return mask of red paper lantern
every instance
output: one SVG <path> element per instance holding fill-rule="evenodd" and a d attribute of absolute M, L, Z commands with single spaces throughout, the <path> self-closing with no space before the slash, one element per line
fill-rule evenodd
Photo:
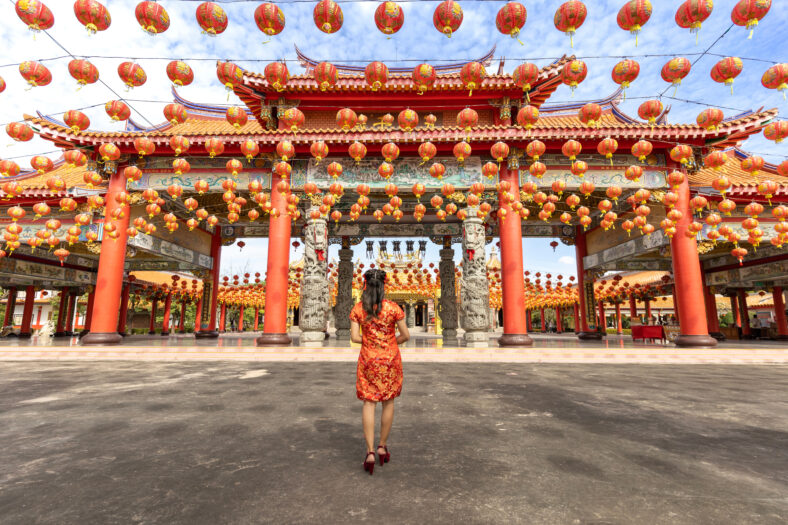
<path fill-rule="evenodd" d="M 235 159 L 231 159 L 227 161 L 225 167 L 227 172 L 231 174 L 232 177 L 237 177 L 239 173 L 243 170 L 243 164 L 239 160 Z"/>
<path fill-rule="evenodd" d="M 13 161 L 7 160 L 0 160 L 0 174 L 4 177 L 14 177 L 20 173 L 20 169 L 17 163 Z"/>
<path fill-rule="evenodd" d="M 756 155 L 751 156 L 741 160 L 741 166 L 742 170 L 748 173 L 754 177 L 757 177 L 758 172 L 764 168 L 765 162 L 763 158 Z"/>
<path fill-rule="evenodd" d="M 311 155 L 315 158 L 318 164 L 323 158 L 326 158 L 330 150 L 324 141 L 315 141 L 310 147 L 310 151 Z"/>
<path fill-rule="evenodd" d="M 446 171 L 445 166 L 441 163 L 433 163 L 429 169 L 429 173 L 431 177 L 436 178 L 441 181 Z"/>
<path fill-rule="evenodd" d="M 15 7 L 17 16 L 27 25 L 30 30 L 37 32 L 50 29 L 54 24 L 54 17 L 50 9 L 39 0 L 17 0 Z"/>
<path fill-rule="evenodd" d="M 596 126 L 601 119 L 602 115 L 602 109 L 600 105 L 595 103 L 588 103 L 583 105 L 578 112 L 578 116 L 581 122 L 590 126 Z"/>
<path fill-rule="evenodd" d="M 573 60 L 564 65 L 561 76 L 562 82 L 570 87 L 573 96 L 575 88 L 585 80 L 588 71 L 585 63 L 580 60 Z"/>
<path fill-rule="evenodd" d="M 585 21 L 587 14 L 586 6 L 580 1 L 576 0 L 570 0 L 560 6 L 556 11 L 554 17 L 554 24 L 556 29 L 569 35 L 570 37 L 570 47 L 573 47 L 573 37 L 576 31 Z"/>
<path fill-rule="evenodd" d="M 285 128 L 290 130 L 294 133 L 305 123 L 305 115 L 296 107 L 285 109 L 280 118 L 280 122 Z"/>
<path fill-rule="evenodd" d="M 545 153 L 546 149 L 546 145 L 542 141 L 538 140 L 533 140 L 527 144 L 526 149 L 526 155 L 531 157 L 536 161 Z"/>
<path fill-rule="evenodd" d="M 534 161 L 529 168 L 529 172 L 534 178 L 541 179 L 546 172 L 547 168 L 545 164 L 539 161 Z"/>
<path fill-rule="evenodd" d="M 77 19 L 81 23 L 86 27 L 87 31 L 91 34 L 108 29 L 111 23 L 111 18 L 109 12 L 104 5 L 95 0 L 77 0 L 74 4 L 74 12 Z"/>
<path fill-rule="evenodd" d="M 788 88 L 788 63 L 782 63 L 770 67 L 764 74 L 761 81 L 763 86 L 769 89 L 776 89 L 783 93 L 783 98 L 787 97 L 785 93 Z"/>
<path fill-rule="evenodd" d="M 517 123 L 522 127 L 529 130 L 535 125 L 539 118 L 539 111 L 537 107 L 529 105 L 525 105 L 518 112 L 516 118 Z"/>
<path fill-rule="evenodd" d="M 184 158 L 179 158 L 174 160 L 172 164 L 173 166 L 173 170 L 176 175 L 182 175 L 190 171 L 190 164 Z"/>
<path fill-rule="evenodd" d="M 478 113 L 474 110 L 470 108 L 465 108 L 459 112 L 456 118 L 457 125 L 469 134 L 472 130 L 478 123 Z"/>
<path fill-rule="evenodd" d="M 608 137 L 600 142 L 597 147 L 599 154 L 603 155 L 612 162 L 612 157 L 618 148 L 618 142 L 614 139 Z"/>
<path fill-rule="evenodd" d="M 144 85 L 147 80 L 147 75 L 141 66 L 132 62 L 123 62 L 118 67 L 118 74 L 121 79 L 129 89 Z"/>
<path fill-rule="evenodd" d="M 165 119 L 173 126 L 186 122 L 188 115 L 186 108 L 182 104 L 176 103 L 172 103 L 165 105 L 163 112 Z"/>
<path fill-rule="evenodd" d="M 428 64 L 424 63 L 415 67 L 412 74 L 412 79 L 414 84 L 418 89 L 419 94 L 423 94 L 426 90 L 430 89 L 437 79 L 437 74 L 434 68 Z"/>
<path fill-rule="evenodd" d="M 724 119 L 724 114 L 721 109 L 713 108 L 709 108 L 700 112 L 696 119 L 697 124 L 707 130 L 715 130 Z"/>
<path fill-rule="evenodd" d="M 371 86 L 372 91 L 376 91 L 386 84 L 388 77 L 388 69 L 386 65 L 378 61 L 374 61 L 367 65 L 365 69 L 365 77 L 367 84 Z"/>
<path fill-rule="evenodd" d="M 422 160 L 422 164 L 426 163 L 434 157 L 437 153 L 437 149 L 435 145 L 430 142 L 426 142 L 419 145 L 418 150 L 418 154 Z"/>
<path fill-rule="evenodd" d="M 386 162 L 392 162 L 398 158 L 400 153 L 399 147 L 395 144 L 390 142 L 382 146 L 381 153 L 384 158 Z"/>
<path fill-rule="evenodd" d="M 675 16 L 675 21 L 680 28 L 690 29 L 691 33 L 696 33 L 696 39 L 703 22 L 711 15 L 713 8 L 713 0 L 686 0 L 678 9 Z"/>
<path fill-rule="evenodd" d="M 241 107 L 235 106 L 231 106 L 226 109 L 226 119 L 235 129 L 239 129 L 247 124 L 248 120 L 248 116 L 245 109 Z"/>
<path fill-rule="evenodd" d="M 86 85 L 96 83 L 99 78 L 99 73 L 97 68 L 93 64 L 86 60 L 82 59 L 74 59 L 69 62 L 68 68 L 70 75 L 77 81 L 79 90 Z"/>
<path fill-rule="evenodd" d="M 649 124 L 654 125 L 657 119 L 663 112 L 663 105 L 661 101 L 656 99 L 651 100 L 647 100 L 640 105 L 638 109 L 638 114 L 641 119 L 647 120 Z"/>
<path fill-rule="evenodd" d="M 32 168 L 40 175 L 51 171 L 54 167 L 52 160 L 45 156 L 38 155 L 33 157 L 32 156 L 30 163 Z"/>
<path fill-rule="evenodd" d="M 110 116 L 113 121 L 123 121 L 127 120 L 130 116 L 130 110 L 128 106 L 123 102 L 118 100 L 113 100 L 115 101 L 110 101 L 105 104 L 105 111 L 109 117 Z"/>
<path fill-rule="evenodd" d="M 498 165 L 494 162 L 486 162 L 482 167 L 482 174 L 486 177 L 491 180 L 495 178 L 499 174 L 499 169 Z M 479 183 L 474 183 L 477 184 Z"/>
<path fill-rule="evenodd" d="M 691 62 L 687 59 L 682 57 L 678 57 L 670 60 L 664 65 L 661 71 L 661 76 L 663 80 L 670 83 L 675 86 L 676 92 L 681 82 L 691 71 Z"/>
<path fill-rule="evenodd" d="M 330 34 L 338 31 L 342 27 L 343 21 L 343 14 L 339 5 L 332 0 L 320 0 L 316 5 L 313 12 L 313 18 L 316 25 L 322 32 Z"/>
<path fill-rule="evenodd" d="M 748 39 L 752 38 L 754 29 L 762 18 L 767 14 L 771 6 L 771 0 L 740 0 L 734 7 L 731 13 L 731 19 L 733 23 L 739 26 L 745 27 L 750 30 Z"/>
<path fill-rule="evenodd" d="M 683 165 L 687 165 L 694 155 L 694 153 L 691 147 L 687 145 L 680 144 L 670 149 L 670 156 L 673 161 L 679 162 Z"/>
<path fill-rule="evenodd" d="M 411 132 L 414 128 L 418 126 L 419 120 L 418 113 L 410 108 L 407 108 L 399 113 L 398 118 L 398 124 L 401 130 L 407 132 Z"/>
<path fill-rule="evenodd" d="M 279 92 L 283 91 L 290 78 L 288 68 L 284 62 L 274 62 L 267 64 L 264 70 L 264 76 L 269 85 Z"/>
<path fill-rule="evenodd" d="M 242 83 L 243 77 L 243 70 L 235 64 L 228 62 L 217 62 L 217 77 L 227 90 L 228 92 L 233 91 L 234 87 Z"/>
<path fill-rule="evenodd" d="M 648 141 L 644 140 L 640 140 L 632 146 L 631 151 L 633 156 L 637 157 L 640 162 L 644 162 L 651 153 L 653 149 L 653 145 Z"/>
<path fill-rule="evenodd" d="M 203 34 L 207 34 L 210 36 L 216 36 L 224 32 L 228 25 L 228 19 L 226 14 L 222 7 L 213 2 L 203 2 L 197 8 L 195 13 L 197 21 L 202 30 Z"/>
<path fill-rule="evenodd" d="M 338 73 L 336 68 L 333 64 L 326 62 L 321 62 L 315 66 L 314 73 L 314 78 L 319 86 L 321 91 L 326 91 L 329 87 L 333 87 L 337 83 L 338 77 Z"/>
<path fill-rule="evenodd" d="M 453 148 L 453 153 L 456 159 L 459 164 L 463 164 L 466 159 L 470 156 L 472 152 L 472 148 L 468 143 L 463 141 L 456 144 Z"/>
<path fill-rule="evenodd" d="M 33 87 L 44 86 L 48 85 L 52 80 L 51 72 L 43 65 L 38 62 L 32 61 L 25 61 L 19 64 L 20 75 Z"/>
<path fill-rule="evenodd" d="M 402 8 L 396 2 L 386 1 L 378 5 L 374 15 L 375 24 L 380 31 L 387 35 L 391 35 L 400 30 L 404 22 L 404 14 Z"/>
<path fill-rule="evenodd" d="M 573 140 L 567 140 L 562 147 L 562 153 L 572 161 L 576 160 L 577 155 L 579 155 L 582 150 L 582 146 L 580 142 Z"/>
<path fill-rule="evenodd" d="M 327 167 L 327 173 L 335 180 L 342 174 L 343 170 L 342 165 L 337 162 L 331 162 Z"/>
<path fill-rule="evenodd" d="M 31 127 L 23 123 L 13 122 L 6 125 L 6 134 L 14 140 L 18 142 L 25 142 L 29 141 L 33 138 L 35 133 Z"/>
<path fill-rule="evenodd" d="M 526 100 L 529 102 L 528 93 L 537 82 L 540 74 L 540 70 L 535 64 L 526 62 L 517 66 L 513 72 L 512 77 L 512 81 L 516 86 L 521 87 L 526 94 Z"/>
<path fill-rule="evenodd" d="M 626 90 L 630 85 L 638 76 L 640 71 L 640 67 L 639 63 L 633 60 L 626 59 L 617 63 L 612 70 L 612 78 L 615 83 L 620 85 L 624 93 L 624 99 L 626 95 Z"/>
<path fill-rule="evenodd" d="M 491 156 L 499 163 L 503 162 L 507 158 L 509 154 L 510 148 L 506 143 L 502 142 L 496 142 L 491 148 Z"/>
<path fill-rule="evenodd" d="M 255 22 L 260 30 L 268 36 L 274 36 L 280 33 L 285 28 L 285 17 L 282 11 L 276 4 L 270 3 L 264 3 L 257 7 L 254 13 Z"/>
<path fill-rule="evenodd" d="M 393 165 L 387 162 L 383 162 L 378 168 L 378 172 L 380 176 L 387 180 L 393 175 L 394 169 Z"/>
<path fill-rule="evenodd" d="M 472 96 L 473 89 L 480 87 L 486 75 L 486 71 L 483 65 L 478 62 L 469 62 L 462 66 L 460 73 L 460 79 L 468 90 L 469 88 L 469 96 Z"/>
<path fill-rule="evenodd" d="M 178 135 L 174 136 L 170 139 L 170 145 L 174 152 L 176 156 L 186 152 L 190 148 L 190 144 L 189 140 L 182 136 Z"/>
<path fill-rule="evenodd" d="M 433 16 L 433 23 L 436 29 L 444 34 L 450 39 L 452 34 L 458 30 L 463 20 L 463 12 L 459 3 L 452 0 L 445 0 L 436 7 Z"/>
<path fill-rule="evenodd" d="M 763 134 L 765 138 L 779 144 L 788 136 L 788 121 L 781 120 L 779 121 L 773 121 L 764 128 Z"/>
<path fill-rule="evenodd" d="M 637 165 L 633 165 L 628 167 L 625 171 L 625 178 L 630 181 L 637 182 L 642 176 L 644 172 L 643 168 Z"/>
<path fill-rule="evenodd" d="M 650 0 L 629 0 L 620 10 L 617 17 L 617 23 L 621 29 L 628 31 L 636 36 L 636 48 L 638 43 L 638 36 L 641 29 L 649 20 L 652 13 L 652 6 Z"/>
<path fill-rule="evenodd" d="M 737 57 L 726 57 L 716 63 L 711 70 L 710 76 L 715 82 L 722 83 L 730 86 L 731 94 L 733 94 L 733 84 L 734 80 L 741 72 L 743 68 L 743 63 L 741 59 Z"/>
<path fill-rule="evenodd" d="M 139 168 L 135 166 L 129 166 L 124 169 L 123 175 L 127 180 L 135 182 L 140 180 L 143 174 Z"/>
<path fill-rule="evenodd" d="M 102 161 L 106 162 L 110 162 L 115 161 L 120 157 L 120 150 L 115 144 L 111 143 L 103 143 L 98 150 L 99 155 Z"/>
<path fill-rule="evenodd" d="M 210 159 L 220 155 L 224 152 L 224 145 L 221 139 L 210 137 L 205 142 L 205 150 L 209 153 Z"/>
<path fill-rule="evenodd" d="M 527 10 L 521 3 L 515 2 L 509 2 L 500 9 L 496 16 L 496 27 L 502 34 L 511 36 L 519 41 L 518 36 L 527 19 Z"/>
<path fill-rule="evenodd" d="M 367 150 L 366 146 L 362 143 L 355 141 L 349 146 L 348 150 L 349 154 L 354 161 L 359 162 L 366 156 Z"/>
<path fill-rule="evenodd" d="M 168 14 L 162 5 L 154 1 L 143 1 L 138 4 L 135 10 L 135 15 L 138 22 L 144 31 L 152 35 L 156 35 L 164 32 L 170 27 L 170 19 Z"/>
<path fill-rule="evenodd" d="M 190 66 L 184 62 L 176 60 L 169 62 L 166 68 L 166 72 L 168 77 L 173 84 L 177 86 L 186 86 L 192 83 L 194 79 L 194 74 Z"/>

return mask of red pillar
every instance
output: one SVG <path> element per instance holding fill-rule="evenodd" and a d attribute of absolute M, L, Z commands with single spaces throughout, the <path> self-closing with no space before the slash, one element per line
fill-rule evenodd
<path fill-rule="evenodd" d="M 149 334 L 152 335 L 156 333 L 155 326 L 157 311 L 158 301 L 155 297 L 151 299 L 151 308 L 149 324 Z"/>
<path fill-rule="evenodd" d="M 579 306 L 576 302 L 574 305 L 574 330 L 576 334 L 580 332 L 580 321 Z"/>
<path fill-rule="evenodd" d="M 739 306 L 741 313 L 741 327 L 742 335 L 746 338 L 750 338 L 752 334 L 750 325 L 748 308 L 746 300 L 747 294 L 744 289 L 738 289 L 738 300 Z"/>
<path fill-rule="evenodd" d="M 86 308 L 85 321 L 83 329 L 83 333 L 89 332 L 92 321 L 92 315 L 95 297 L 95 288 L 88 294 L 88 298 Z"/>
<path fill-rule="evenodd" d="M 178 331 L 181 333 L 185 332 L 185 320 L 186 302 L 181 300 L 180 315 L 178 327 Z"/>
<path fill-rule="evenodd" d="M 501 167 L 498 180 L 509 182 L 511 186 L 509 192 L 514 198 L 513 202 L 505 205 L 501 200 L 502 193 L 499 193 L 500 208 L 506 209 L 507 213 L 505 219 L 499 219 L 499 228 L 501 256 L 502 290 L 503 312 L 503 334 L 498 340 L 499 346 L 528 346 L 533 344 L 533 340 L 528 336 L 525 312 L 525 301 L 522 234 L 521 217 L 511 208 L 511 204 L 520 200 L 519 191 L 519 171 L 513 157 L 511 166 Z"/>
<path fill-rule="evenodd" d="M 239 314 L 238 331 L 243 333 L 244 329 L 243 327 L 244 323 L 244 312 L 245 308 L 242 304 L 239 309 Z"/>
<path fill-rule="evenodd" d="M 532 313 L 531 309 L 526 311 L 527 328 L 528 332 L 533 330 L 532 325 Z"/>
<path fill-rule="evenodd" d="M 119 316 L 117 328 L 119 335 L 124 336 L 126 335 L 126 329 L 128 309 L 130 290 L 131 283 L 125 283 L 122 288 Z"/>
<path fill-rule="evenodd" d="M 788 322 L 786 322 L 785 306 L 782 287 L 775 286 L 772 291 L 775 316 L 779 339 L 788 339 Z"/>
<path fill-rule="evenodd" d="M 91 326 L 91 332 L 81 339 L 82 344 L 119 344 L 123 337 L 117 332 L 119 311 L 119 306 L 123 284 L 123 278 L 127 238 L 126 231 L 128 227 L 130 210 L 128 205 L 122 205 L 117 202 L 116 195 L 126 190 L 126 180 L 121 169 L 110 175 L 108 190 L 105 199 L 105 224 L 113 224 L 112 213 L 118 208 L 124 208 L 124 218 L 114 221 L 118 234 L 115 240 L 106 235 L 102 239 L 97 278 L 95 302 L 100 305 L 92 319 Z"/>
<path fill-rule="evenodd" d="M 709 336 L 704 301 L 699 300 L 703 295 L 703 280 L 696 239 L 686 235 L 688 226 L 692 221 L 693 214 L 689 204 L 690 194 L 688 182 L 685 177 L 684 182 L 673 191 L 678 195 L 678 201 L 674 207 L 684 215 L 676 224 L 676 234 L 671 240 L 672 265 L 674 278 L 675 298 L 678 309 L 677 315 L 680 327 L 680 334 L 674 341 L 677 346 L 706 347 L 714 347 L 718 344 L 715 339 Z"/>
<path fill-rule="evenodd" d="M 164 314 L 162 326 L 161 336 L 168 336 L 170 332 L 170 321 L 172 301 L 173 295 L 171 291 L 169 291 L 166 296 L 164 308 Z"/>
<path fill-rule="evenodd" d="M 32 284 L 25 288 L 25 299 L 23 311 L 23 317 L 19 337 L 26 338 L 32 337 L 31 326 L 35 297 L 35 288 Z"/>
<path fill-rule="evenodd" d="M 224 302 L 221 306 L 221 310 L 220 321 L 219 330 L 222 334 L 223 333 L 227 330 L 225 330 L 226 324 L 226 305 Z"/>
<path fill-rule="evenodd" d="M 734 325 L 739 328 L 742 328 L 741 313 L 738 306 L 738 295 L 732 295 L 729 297 L 730 299 L 732 316 L 734 321 Z"/>
<path fill-rule="evenodd" d="M 196 309 L 194 329 L 195 334 L 200 331 L 201 327 L 201 322 L 202 310 L 203 300 L 201 296 L 197 302 Z"/>
<path fill-rule="evenodd" d="M 255 307 L 254 312 L 254 332 L 258 331 L 259 325 L 259 307 Z"/>
<path fill-rule="evenodd" d="M 541 333 L 545 333 L 546 331 L 545 312 L 543 307 L 540 307 L 540 315 Z"/>
<path fill-rule="evenodd" d="M 6 308 L 4 318 L 4 322 L 3 327 L 13 326 L 13 314 L 15 309 L 16 303 L 17 294 L 18 292 L 16 287 L 10 287 L 7 295 Z"/>
<path fill-rule="evenodd" d="M 598 304 L 599 314 L 599 324 L 603 333 L 606 334 L 607 330 L 606 316 L 605 311 L 604 301 L 599 300 Z"/>
<path fill-rule="evenodd" d="M 616 331 L 618 335 L 623 335 L 623 329 L 621 316 L 621 312 L 620 303 L 616 301 L 615 305 L 616 327 Z"/>
<path fill-rule="evenodd" d="M 203 281 L 203 299 L 210 302 L 206 307 L 210 308 L 208 320 L 208 324 L 201 327 L 200 331 L 195 333 L 196 337 L 203 338 L 213 338 L 218 337 L 219 333 L 217 329 L 217 313 L 218 291 L 220 284 L 220 278 L 221 250 L 222 246 L 221 237 L 221 229 L 217 225 L 214 229 L 211 246 L 212 267 L 208 281 Z"/>
<path fill-rule="evenodd" d="M 76 307 L 79 296 L 77 294 L 73 294 L 69 296 L 68 307 L 65 330 L 68 335 L 73 335 L 74 320 L 77 308 Z"/>
<path fill-rule="evenodd" d="M 704 285 L 704 296 L 707 315 L 707 322 L 710 335 L 716 339 L 720 340 L 724 340 L 724 335 L 720 332 L 719 319 L 716 303 L 716 298 L 714 293 L 712 293 L 709 287 Z"/>
<path fill-rule="evenodd" d="M 66 335 L 65 330 L 66 315 L 70 288 L 67 287 L 60 290 L 59 297 L 58 318 L 54 335 L 56 337 L 61 337 Z"/>
<path fill-rule="evenodd" d="M 635 318 L 638 316 L 637 307 L 637 300 L 635 296 L 631 296 L 629 299 L 630 307 L 630 318 Z"/>
<path fill-rule="evenodd" d="M 651 306 L 651 302 L 648 298 L 644 300 L 645 307 L 645 311 L 646 319 L 644 324 L 651 324 L 651 319 L 652 313 Z"/>
<path fill-rule="evenodd" d="M 291 339 L 287 334 L 287 303 L 291 224 L 291 218 L 286 212 L 286 194 L 281 192 L 277 188 L 278 183 L 283 179 L 272 173 L 271 205 L 279 211 L 279 217 L 270 217 L 268 253 L 266 281 L 266 292 L 265 315 L 263 332 L 257 340 L 257 345 L 267 345 L 272 346 L 291 344 Z"/>
<path fill-rule="evenodd" d="M 562 314 L 560 306 L 555 308 L 556 322 L 556 327 L 557 333 L 562 333 L 563 331 L 562 320 Z"/>
<path fill-rule="evenodd" d="M 587 250 L 587 245 L 586 234 L 582 226 L 577 226 L 575 240 L 576 262 L 578 290 L 578 296 L 580 329 L 577 337 L 582 340 L 600 340 L 605 333 L 604 330 L 600 332 L 589 327 L 587 313 L 593 310 L 593 305 L 586 304 L 586 279 L 583 258 L 588 255 Z"/>

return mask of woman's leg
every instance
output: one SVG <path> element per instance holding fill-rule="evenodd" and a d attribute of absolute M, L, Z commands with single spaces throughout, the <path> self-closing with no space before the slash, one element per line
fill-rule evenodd
<path fill-rule="evenodd" d="M 381 434 L 379 443 L 381 446 L 385 446 L 392 426 L 394 414 L 394 398 L 386 401 L 382 401 L 381 428 Z"/>
<path fill-rule="evenodd" d="M 367 452 L 372 452 L 376 449 L 374 448 L 375 416 L 375 410 L 376 402 L 372 401 L 364 401 L 362 412 L 362 421 L 365 440 L 367 448 Z"/>

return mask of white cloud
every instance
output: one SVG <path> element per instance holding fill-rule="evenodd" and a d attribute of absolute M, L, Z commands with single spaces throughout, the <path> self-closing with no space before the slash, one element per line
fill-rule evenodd
<path fill-rule="evenodd" d="M 563 256 L 558 259 L 558 263 L 565 265 L 569 265 L 573 266 L 576 265 L 576 259 L 573 257 L 567 256 Z"/>

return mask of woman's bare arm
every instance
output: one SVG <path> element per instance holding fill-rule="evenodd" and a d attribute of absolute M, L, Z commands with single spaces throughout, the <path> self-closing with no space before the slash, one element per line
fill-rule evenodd
<path fill-rule="evenodd" d="M 397 327 L 399 334 L 396 340 L 398 344 L 401 344 L 408 341 L 410 338 L 409 331 L 405 319 L 401 319 L 397 321 Z"/>
<path fill-rule="evenodd" d="M 360 331 L 360 327 L 358 323 L 354 321 L 351 321 L 351 333 L 350 337 L 352 342 L 358 344 L 362 343 L 362 337 Z"/>

